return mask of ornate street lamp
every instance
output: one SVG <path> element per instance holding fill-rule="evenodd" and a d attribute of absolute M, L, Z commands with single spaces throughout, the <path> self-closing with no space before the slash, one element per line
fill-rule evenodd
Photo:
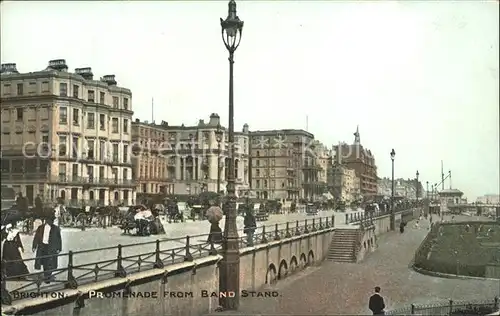
<path fill-rule="evenodd" d="M 417 169 L 416 174 L 416 201 L 418 205 L 419 191 L 419 172 Z"/>
<path fill-rule="evenodd" d="M 391 230 L 395 230 L 395 223 L 394 204 L 395 184 L 394 181 L 394 164 L 395 154 L 396 154 L 394 149 L 391 150 L 390 155 L 392 163 L 392 169 L 391 196 L 391 204 L 390 223 L 390 228 Z"/>
<path fill-rule="evenodd" d="M 239 306 L 239 275 L 240 269 L 239 244 L 239 240 L 236 222 L 235 168 L 234 128 L 234 109 L 233 74 L 234 54 L 240 43 L 242 34 L 242 30 L 244 23 L 237 17 L 235 0 L 231 0 L 228 5 L 228 15 L 226 19 L 220 18 L 222 38 L 225 46 L 229 53 L 229 120 L 228 129 L 229 155 L 229 169 L 227 183 L 227 210 L 225 222 L 223 244 L 223 258 L 219 270 L 220 276 L 219 283 L 220 291 L 223 292 L 233 291 L 236 295 L 233 297 L 220 298 L 220 305 L 227 310 L 237 310 Z"/>
<path fill-rule="evenodd" d="M 220 182 L 221 164 L 220 158 L 221 154 L 221 143 L 223 135 L 223 133 L 222 129 L 220 125 L 218 125 L 216 130 L 215 132 L 218 149 L 217 154 L 217 194 L 220 194 Z"/>

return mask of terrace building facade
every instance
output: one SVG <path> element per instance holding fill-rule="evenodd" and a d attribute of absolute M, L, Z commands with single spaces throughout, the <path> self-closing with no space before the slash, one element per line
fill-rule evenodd
<path fill-rule="evenodd" d="M 132 174 L 130 153 L 132 110 L 132 94 L 130 90 L 118 86 L 114 75 L 107 75 L 98 80 L 94 80 L 91 67 L 75 69 L 73 73 L 68 71 L 68 67 L 64 59 L 49 61 L 48 67 L 40 71 L 24 73 L 18 72 L 16 64 L 3 64 L 1 70 L 1 112 L 2 128 L 1 151 L 2 156 L 1 167 L 2 185 L 14 188 L 16 192 L 21 192 L 33 203 L 35 196 L 40 195 L 46 200 L 64 199 L 66 204 L 85 205 L 131 204 L 135 199 L 135 185 L 132 180 Z"/>
<path fill-rule="evenodd" d="M 220 183 L 220 191 L 226 191 L 228 172 L 228 154 L 229 147 L 227 129 L 220 124 L 220 118 L 217 114 L 211 113 L 208 123 L 200 119 L 197 125 L 191 126 L 182 125 L 174 126 L 164 121 L 158 124 L 136 120 L 132 126 L 134 144 L 133 153 L 134 177 L 138 184 L 137 190 L 141 193 L 185 194 L 192 195 L 207 191 L 212 192 L 217 192 L 217 184 Z M 236 192 L 238 196 L 243 196 L 249 189 L 249 134 L 248 125 L 244 124 L 242 132 L 235 132 L 235 170 Z"/>

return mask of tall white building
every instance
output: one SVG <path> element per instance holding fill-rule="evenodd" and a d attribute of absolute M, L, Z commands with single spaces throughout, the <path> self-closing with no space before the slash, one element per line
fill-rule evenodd
<path fill-rule="evenodd" d="M 132 94 L 130 90 L 118 86 L 114 75 L 107 75 L 98 80 L 94 80 L 91 68 L 77 68 L 73 73 L 68 71 L 68 67 L 64 59 L 49 61 L 48 67 L 40 71 L 21 73 L 17 71 L 16 64 L 3 64 L 1 71 L 2 167 L 2 186 L 9 186 L 22 193 L 32 202 L 38 193 L 48 201 L 61 197 L 69 204 L 80 205 L 130 203 L 135 199 L 135 185 L 132 180 L 130 153 L 132 110 Z"/>

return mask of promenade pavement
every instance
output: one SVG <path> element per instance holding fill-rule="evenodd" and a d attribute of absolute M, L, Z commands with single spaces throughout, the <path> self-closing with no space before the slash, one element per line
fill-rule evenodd
<path fill-rule="evenodd" d="M 84 232 L 76 228 L 62 228 L 62 253 L 66 253 L 70 250 L 74 252 L 99 248 L 115 247 L 119 244 L 126 245 L 141 243 L 140 245 L 124 247 L 121 254 L 125 257 L 137 255 L 155 251 L 155 244 L 141 244 L 147 242 L 152 242 L 158 239 L 162 241 L 160 246 L 162 250 L 185 247 L 185 236 L 193 236 L 190 244 L 200 244 L 206 242 L 206 236 L 195 236 L 209 233 L 209 223 L 205 221 L 188 221 L 181 223 L 163 223 L 166 233 L 162 235 L 155 235 L 144 237 L 123 235 L 122 230 L 117 227 L 99 228 L 87 228 Z M 257 222 L 258 228 L 256 234 L 262 231 L 261 227 L 266 225 L 266 232 L 274 229 L 273 225 L 288 222 L 302 221 L 306 219 L 335 216 L 336 226 L 340 227 L 345 224 L 345 213 L 330 211 L 320 211 L 317 216 L 309 216 L 304 213 L 282 214 L 276 214 L 270 215 L 268 221 Z M 98 251 L 74 254 L 73 261 L 74 266 L 93 263 L 105 260 L 114 260 L 117 256 L 117 249 Z M 33 235 L 20 235 L 25 249 L 23 255 L 24 259 L 34 258 L 35 254 L 31 250 Z M 65 256 L 61 256 L 58 261 L 59 267 L 66 267 L 69 259 Z M 237 224 L 241 236 L 243 228 L 243 217 L 238 216 Z M 7 289 L 18 287 L 23 282 L 8 282 Z M 27 266 L 30 271 L 34 272 L 34 261 L 28 261 Z M 83 270 L 75 270 L 74 275 L 78 276 L 88 272 Z M 224 218 L 219 225 L 224 229 Z M 191 252 L 196 256 L 196 250 L 192 248 Z M 180 240 L 172 240 L 170 239 L 183 238 Z M 295 224 L 289 227 L 293 229 Z M 66 276 L 64 274 L 57 278 Z M 356 210 L 348 213 L 360 211 Z"/>
<path fill-rule="evenodd" d="M 273 298 L 242 298 L 239 311 L 235 314 L 253 315 L 276 314 L 309 315 L 346 314 L 367 315 L 371 313 L 366 306 L 375 286 L 381 286 L 381 293 L 386 300 L 387 310 L 405 307 L 412 303 L 421 304 L 428 304 L 446 301 L 450 299 L 456 300 L 489 299 L 500 295 L 500 280 L 468 279 L 464 280 L 440 278 L 423 275 L 415 272 L 408 267 L 416 250 L 428 232 L 428 222 L 423 224 L 420 229 L 413 228 L 411 221 L 403 234 L 392 232 L 382 235 L 378 240 L 378 250 L 368 255 L 362 263 L 337 263 L 326 261 L 320 266 L 307 268 L 299 273 L 281 281 L 271 288 L 279 292 L 281 297 Z M 456 221 L 473 219 L 473 217 L 456 217 Z"/>

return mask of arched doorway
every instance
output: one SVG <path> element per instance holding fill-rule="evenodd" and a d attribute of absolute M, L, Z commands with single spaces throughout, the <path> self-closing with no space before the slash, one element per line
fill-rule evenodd
<path fill-rule="evenodd" d="M 114 192 L 114 200 L 117 201 L 119 200 L 119 193 L 118 192 Z"/>
<path fill-rule="evenodd" d="M 66 194 L 65 190 L 61 190 L 60 196 L 62 200 L 65 200 L 66 196 Z"/>
<path fill-rule="evenodd" d="M 89 198 L 90 200 L 94 200 L 94 191 L 90 191 L 89 194 Z"/>

